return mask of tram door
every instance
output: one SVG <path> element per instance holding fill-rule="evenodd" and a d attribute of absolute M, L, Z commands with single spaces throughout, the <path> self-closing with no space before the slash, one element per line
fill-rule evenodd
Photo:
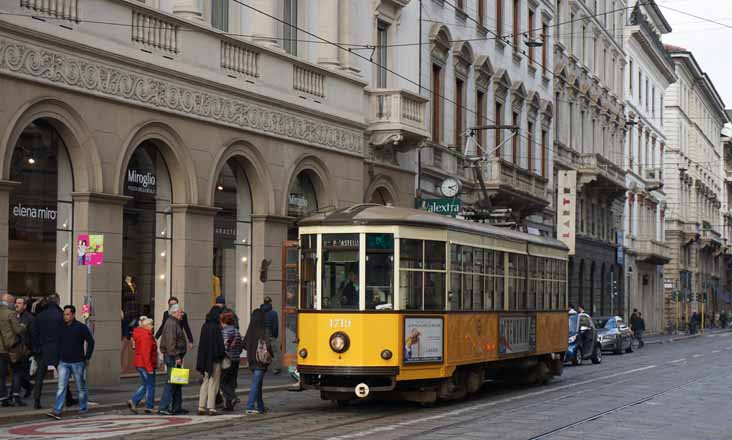
<path fill-rule="evenodd" d="M 298 276 L 298 241 L 284 241 L 282 248 L 282 305 L 283 305 L 281 325 L 281 338 L 283 358 L 283 367 L 295 366 L 297 359 L 296 355 L 297 349 L 297 315 L 299 283 Z"/>

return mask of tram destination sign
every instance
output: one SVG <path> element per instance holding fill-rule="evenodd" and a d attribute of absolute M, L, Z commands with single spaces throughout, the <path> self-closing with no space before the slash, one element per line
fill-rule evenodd
<path fill-rule="evenodd" d="M 430 212 L 454 217 L 461 213 L 462 207 L 462 200 L 458 198 L 425 199 L 417 198 L 417 208 Z"/>

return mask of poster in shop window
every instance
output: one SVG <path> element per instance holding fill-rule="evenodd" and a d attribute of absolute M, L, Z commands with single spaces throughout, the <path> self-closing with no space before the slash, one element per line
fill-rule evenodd
<path fill-rule="evenodd" d="M 404 322 L 404 364 L 419 363 L 427 363 L 442 362 L 443 358 L 443 319 L 440 317 L 405 317 Z"/>
<path fill-rule="evenodd" d="M 104 249 L 103 246 L 103 235 L 99 234 L 79 234 L 77 237 L 77 262 L 79 266 L 94 265 L 103 265 L 103 260 Z"/>

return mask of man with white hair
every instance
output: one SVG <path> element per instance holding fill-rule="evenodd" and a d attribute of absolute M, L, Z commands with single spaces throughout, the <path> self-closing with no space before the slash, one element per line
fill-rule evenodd
<path fill-rule="evenodd" d="M 169 317 L 164 324 L 160 333 L 160 350 L 164 357 L 164 362 L 170 375 L 173 368 L 181 367 L 187 350 L 187 342 L 186 335 L 181 322 L 183 311 L 179 304 L 174 304 L 170 306 L 168 311 Z M 164 415 L 174 415 L 188 413 L 182 407 L 182 386 L 169 383 L 170 376 L 166 382 L 159 406 L 159 414 Z"/>

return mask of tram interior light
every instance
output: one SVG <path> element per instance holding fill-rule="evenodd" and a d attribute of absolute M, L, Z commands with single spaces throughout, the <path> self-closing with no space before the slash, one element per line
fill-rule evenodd
<path fill-rule="evenodd" d="M 28 164 L 32 164 L 31 165 L 35 164 L 36 161 L 35 160 L 33 157 L 29 157 L 27 160 Z"/>

